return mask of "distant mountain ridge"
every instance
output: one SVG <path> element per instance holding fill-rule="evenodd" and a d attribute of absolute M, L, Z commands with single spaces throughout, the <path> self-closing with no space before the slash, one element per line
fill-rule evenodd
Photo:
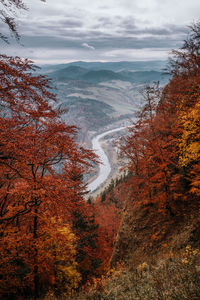
<path fill-rule="evenodd" d="M 84 68 L 77 65 L 71 65 L 53 72 L 48 72 L 48 76 L 57 81 L 65 81 L 76 80 L 83 81 L 96 84 L 102 82 L 107 81 L 118 80 L 125 81 L 133 83 L 141 83 L 154 81 L 158 81 L 161 79 L 168 80 L 170 75 L 164 74 L 160 71 L 153 70 L 145 71 L 127 71 L 127 70 L 115 72 L 111 70 L 105 69 L 96 70 Z"/>
<path fill-rule="evenodd" d="M 54 65 L 45 65 L 41 66 L 42 72 L 46 73 L 51 72 L 58 70 L 60 70 L 71 66 L 80 67 L 86 69 L 99 71 L 97 70 L 110 70 L 114 72 L 125 71 L 149 71 L 153 70 L 157 71 L 161 71 L 165 68 L 167 61 L 155 60 L 153 61 L 130 61 L 108 62 L 95 62 L 75 61 L 70 63 Z"/>
<path fill-rule="evenodd" d="M 89 71 L 81 67 L 77 66 L 68 66 L 66 67 L 49 73 L 48 76 L 52 77 L 53 79 L 60 80 L 69 80 L 71 79 L 78 80 L 80 76 L 88 72 Z"/>
<path fill-rule="evenodd" d="M 111 70 L 115 72 L 124 71 L 146 71 L 155 70 L 160 71 L 164 69 L 166 65 L 166 61 L 156 60 L 154 61 L 129 61 L 109 62 L 90 62 L 78 61 L 67 64 L 70 65 L 77 66 L 81 67 L 94 70 L 100 70 L 102 69 L 107 70 Z"/>
<path fill-rule="evenodd" d="M 91 137 L 94 131 L 102 130 L 107 126 L 117 126 L 123 122 L 131 119 L 135 119 L 138 111 L 142 104 L 143 100 L 141 95 L 141 91 L 146 83 L 150 84 L 158 80 L 163 87 L 169 80 L 169 75 L 163 75 L 163 70 L 165 66 L 166 62 L 162 61 L 138 61 L 132 62 L 128 61 L 114 62 L 91 62 L 77 61 L 71 63 L 55 65 L 50 65 L 42 66 L 40 72 L 48 76 L 52 81 L 52 87 L 57 96 L 59 103 L 62 107 L 67 109 L 63 117 L 68 124 L 74 124 L 81 129 L 79 132 L 79 142 L 90 145 L 91 141 Z"/>

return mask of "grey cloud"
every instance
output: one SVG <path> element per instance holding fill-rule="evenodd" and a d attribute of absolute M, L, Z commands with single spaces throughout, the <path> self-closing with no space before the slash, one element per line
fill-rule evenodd
<path fill-rule="evenodd" d="M 112 19 L 107 17 L 102 17 L 98 19 L 98 27 L 103 26 L 109 26 L 109 27 L 113 25 L 114 23 Z"/>
<path fill-rule="evenodd" d="M 135 37 L 129 38 L 131 37 L 114 36 L 106 34 L 98 33 L 100 34 L 88 32 L 90 33 L 81 34 L 78 32 L 74 33 L 70 37 L 70 29 L 66 37 L 63 32 L 63 37 L 58 37 L 40 36 L 42 37 L 34 36 L 30 37 L 26 36 L 22 38 L 22 43 L 26 46 L 30 47 L 35 48 L 49 47 L 49 49 L 53 49 L 57 48 L 64 49 L 64 48 L 69 49 L 79 49 L 83 47 L 83 43 L 86 48 L 86 44 L 91 47 L 104 51 L 104 49 L 120 49 L 125 48 L 129 49 L 160 48 L 166 48 L 170 49 L 176 47 L 181 44 L 181 40 L 171 37 L 166 38 L 165 35 L 163 38 L 161 37 L 152 36 L 143 38 Z"/>
<path fill-rule="evenodd" d="M 68 39 L 58 37 L 40 36 L 41 37 L 35 36 L 24 36 L 21 41 L 24 46 L 27 47 L 36 48 L 49 47 L 49 49 L 61 48 L 79 48 L 80 42 L 80 38 L 77 40 L 72 39 L 68 38 Z"/>
<path fill-rule="evenodd" d="M 120 23 L 120 27 L 126 27 L 124 28 L 134 29 L 138 28 L 136 25 L 136 20 L 132 17 L 127 17 L 129 18 L 124 18 Z"/>
<path fill-rule="evenodd" d="M 123 48 L 132 49 L 157 48 L 165 48 L 169 49 L 173 48 L 178 45 L 177 44 L 181 45 L 181 41 L 177 41 L 177 39 L 169 38 L 168 39 L 164 38 L 163 39 L 154 37 L 149 37 L 141 38 L 135 37 L 131 38 L 125 37 L 111 37 L 102 39 L 95 40 L 91 39 L 90 41 L 94 46 L 95 48 L 102 49 L 106 48 L 115 49 L 121 49 Z"/>
<path fill-rule="evenodd" d="M 34 35 L 35 34 L 40 35 L 45 33 L 51 35 L 52 37 L 55 33 L 57 35 L 65 29 L 72 28 L 76 28 L 80 29 L 84 24 L 82 21 L 68 18 L 70 19 L 65 18 L 65 19 L 58 20 L 54 20 L 54 22 L 46 21 L 45 21 L 41 24 L 35 21 L 36 22 L 28 23 L 22 22 L 20 23 L 21 31 L 25 33 L 26 34 Z"/>
<path fill-rule="evenodd" d="M 117 30 L 118 34 L 131 38 L 133 37 L 144 38 L 147 36 L 150 36 L 159 40 L 166 39 L 166 38 L 171 40 L 172 39 L 182 40 L 185 38 L 188 31 L 187 27 L 183 26 L 184 27 L 173 25 L 174 24 L 167 25 L 160 27 L 156 27 L 158 28 L 152 27 L 141 28 L 134 26 L 136 27 L 130 27 L 129 24 L 125 24 L 123 23 L 124 26 L 122 26 Z"/>
<path fill-rule="evenodd" d="M 186 26 L 182 26 L 174 24 L 168 24 L 166 25 L 169 29 L 170 31 L 171 29 L 171 32 L 181 33 L 186 34 L 188 34 L 189 28 L 188 26 L 191 24 L 189 24 Z"/>
<path fill-rule="evenodd" d="M 159 36 L 168 35 L 172 35 L 187 34 L 188 30 L 189 29 L 185 26 L 179 26 L 171 24 L 166 24 L 164 28 L 164 26 L 159 28 L 147 28 L 143 30 L 138 31 L 138 33 L 140 32 L 144 33 L 146 32 L 153 35 L 161 35 Z"/>
<path fill-rule="evenodd" d="M 58 22 L 58 25 L 61 27 L 70 28 L 77 27 L 75 28 L 79 27 L 82 27 L 84 24 L 85 23 L 79 20 L 69 19 L 64 19 L 66 20 L 62 20 Z"/>
<path fill-rule="evenodd" d="M 179 47 L 186 36 L 188 29 L 184 24 L 189 24 L 188 20 L 194 20 L 194 8 L 199 12 L 200 4 L 199 0 L 182 1 L 180 9 L 175 11 L 173 1 L 179 0 L 172 0 L 162 1 L 156 0 L 152 1 L 146 0 L 110 0 L 92 1 L 88 6 L 89 0 L 48 0 L 46 4 L 38 0 L 37 1 L 27 0 L 30 10 L 24 13 L 19 21 L 19 31 L 22 37 L 21 41 L 24 45 L 23 50 L 19 47 L 13 44 L 13 50 L 16 46 L 18 52 L 26 53 L 26 48 L 31 54 L 31 50 L 38 55 L 32 56 L 38 59 L 40 54 L 42 58 L 42 49 L 46 49 L 45 56 L 49 53 L 62 53 L 62 58 L 69 54 L 70 60 L 76 52 L 74 59 L 96 59 L 107 59 L 106 53 L 108 53 L 116 58 L 118 52 L 120 57 L 127 55 L 134 51 L 140 54 L 150 49 L 158 54 L 164 51 Z M 88 51 L 89 47 L 94 47 L 96 51 Z"/>
<path fill-rule="evenodd" d="M 125 18 L 119 15 L 115 15 L 117 16 L 109 17 L 102 17 L 98 18 L 97 23 L 92 27 L 96 29 L 108 28 L 109 31 L 112 27 L 112 29 L 114 32 L 118 26 L 121 26 L 121 22 L 125 22 L 126 20 Z"/>

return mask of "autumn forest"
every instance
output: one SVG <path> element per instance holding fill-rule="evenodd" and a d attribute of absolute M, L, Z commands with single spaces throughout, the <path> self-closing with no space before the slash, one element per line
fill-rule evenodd
<path fill-rule="evenodd" d="M 158 83 L 144 85 L 142 95 L 145 103 L 135 122 L 129 127 L 127 135 L 120 138 L 117 145 L 120 151 L 120 157 L 126 161 L 120 176 L 114 181 L 97 198 L 88 200 L 87 187 L 83 176 L 90 173 L 99 160 L 93 151 L 80 146 L 77 140 L 78 127 L 65 124 L 62 116 L 65 111 L 58 103 L 55 95 L 51 90 L 51 82 L 44 75 L 38 75 L 37 68 L 32 61 L 18 57 L 12 57 L 5 54 L 0 54 L 0 253 L 0 294 L 3 299 L 63 299 L 69 299 L 117 299 L 200 299 L 199 253 L 200 221 L 199 217 L 200 191 L 200 22 L 191 24 L 189 35 L 180 49 L 172 51 L 164 71 L 171 75 L 171 81 L 163 88 Z M 164 289 L 160 295 L 157 278 L 152 282 L 157 294 L 147 295 L 125 289 L 118 294 L 113 286 L 124 286 L 115 280 L 134 273 L 143 286 L 146 274 L 151 271 L 149 266 L 156 265 L 155 261 L 178 262 L 172 274 L 182 274 L 183 287 L 186 273 L 190 279 L 192 288 L 188 294 L 175 298 Z M 14 21 L 5 12 L 13 7 L 18 10 L 24 9 L 22 1 L 0 1 L 6 10 L 0 12 L 0 17 L 14 35 L 16 39 L 20 38 Z M 0 37 L 4 43 L 9 42 L 7 36 L 0 33 Z M 110 286 L 105 287 L 109 282 L 115 282 Z"/>

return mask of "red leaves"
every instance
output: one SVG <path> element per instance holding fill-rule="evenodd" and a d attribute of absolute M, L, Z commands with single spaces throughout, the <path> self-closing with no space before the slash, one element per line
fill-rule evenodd
<path fill-rule="evenodd" d="M 174 75 L 170 82 L 164 89 L 162 94 L 157 84 L 151 87 L 147 87 L 144 94 L 146 102 L 137 122 L 132 128 L 129 135 L 121 146 L 121 152 L 128 160 L 127 168 L 133 173 L 132 184 L 132 195 L 133 201 L 142 204 L 157 202 L 162 207 L 162 211 L 167 212 L 172 216 L 177 212 L 173 211 L 176 202 L 184 200 L 190 201 L 191 197 L 189 193 L 189 181 L 192 186 L 191 192 L 199 196 L 199 180 L 198 167 L 199 163 L 198 159 L 199 155 L 199 124 L 198 120 L 199 116 L 199 88 L 200 78 L 199 49 L 200 45 L 199 40 L 200 23 L 196 23 L 191 28 L 191 33 L 181 50 L 173 52 L 174 57 L 170 62 L 171 74 Z"/>
<path fill-rule="evenodd" d="M 162 103 L 156 104 L 159 95 L 161 95 L 159 87 L 155 85 L 145 91 L 145 97 L 146 103 L 138 121 L 124 144 L 121 148 L 122 153 L 125 153 L 130 160 L 129 169 L 133 174 L 133 199 L 142 203 L 147 203 L 158 202 L 162 206 L 169 210 L 170 204 L 173 200 L 173 188 L 172 184 L 174 176 L 177 171 L 177 151 L 175 126 L 171 125 L 175 122 L 176 112 L 171 113 L 169 104 L 166 105 L 164 98 L 162 99 Z"/>
<path fill-rule="evenodd" d="M 90 170 L 91 162 L 95 161 L 95 155 L 90 151 L 78 146 L 76 142 L 76 136 L 77 130 L 75 126 L 68 126 L 61 120 L 61 110 L 54 109 L 50 103 L 55 100 L 55 96 L 49 92 L 48 80 L 41 76 L 36 76 L 31 73 L 35 69 L 31 62 L 17 58 L 13 58 L 5 56 L 0 56 L 0 94 L 1 100 L 0 109 L 0 172 L 1 176 L 0 183 L 0 223 L 2 234 L 0 245 L 1 253 L 5 248 L 5 241 L 8 246 L 7 256 L 2 258 L 3 264 L 8 270 L 6 274 L 17 278 L 17 269 L 11 272 L 12 261 L 19 254 L 19 264 L 24 264 L 26 270 L 22 272 L 27 285 L 33 287 L 35 295 L 39 293 L 39 281 L 45 280 L 48 286 L 48 279 L 42 269 L 50 272 L 52 276 L 58 279 L 52 272 L 59 273 L 61 278 L 71 283 L 72 287 L 76 287 L 81 278 L 77 270 L 77 265 L 74 260 L 76 239 L 71 232 L 70 226 L 73 222 L 73 210 L 83 210 L 83 195 L 85 191 L 85 185 L 83 181 L 83 175 Z M 56 267 L 54 253 L 58 253 L 63 265 Z M 54 225 L 51 225 L 45 239 L 42 232 L 47 231 L 47 222 L 54 219 Z M 59 231 L 55 224 L 55 219 L 59 220 Z M 12 281 L 21 290 L 21 283 Z M 4 271 L 0 267 L 0 275 Z M 68 278 L 72 270 L 72 277 Z M 23 249 L 18 246 L 23 244 Z M 66 253 L 66 258 L 61 254 Z M 42 251 L 44 245 L 46 251 Z"/>

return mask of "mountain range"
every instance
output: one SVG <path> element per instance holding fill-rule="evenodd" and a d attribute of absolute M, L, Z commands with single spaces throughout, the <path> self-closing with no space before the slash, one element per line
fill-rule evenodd
<path fill-rule="evenodd" d="M 44 73 L 45 72 L 51 72 L 73 66 L 79 67 L 90 70 L 110 70 L 114 72 L 125 71 L 149 71 L 153 70 L 160 71 L 164 70 L 166 66 L 166 61 L 156 60 L 152 61 L 131 61 L 109 62 L 93 62 L 77 61 L 69 63 L 60 64 L 54 65 L 42 65 L 41 67 Z"/>
<path fill-rule="evenodd" d="M 55 65 L 48 65 L 42 66 L 40 72 L 52 79 L 53 90 L 57 95 L 59 102 L 63 107 L 67 108 L 67 112 L 64 116 L 67 123 L 74 124 L 80 128 L 79 137 L 79 141 L 83 143 L 90 143 L 91 136 L 98 131 L 103 131 L 106 125 L 116 126 L 122 122 L 135 118 L 135 115 L 140 108 L 143 102 L 141 92 L 145 85 L 158 80 L 163 87 L 169 81 L 170 76 L 162 71 L 167 63 L 163 61 L 146 61 L 124 62 L 88 62 L 79 61 L 70 63 Z"/>
<path fill-rule="evenodd" d="M 152 71 L 129 71 L 125 70 L 116 72 L 111 70 L 104 69 L 98 70 L 88 69 L 78 66 L 71 65 L 62 69 L 49 73 L 50 77 L 57 81 L 63 81 L 76 80 L 83 81 L 91 83 L 98 83 L 106 81 L 118 80 L 123 81 L 134 83 L 141 83 L 153 81 L 159 81 L 160 79 L 164 80 L 168 78 L 168 74 L 164 74 L 160 71 L 150 70 Z"/>

